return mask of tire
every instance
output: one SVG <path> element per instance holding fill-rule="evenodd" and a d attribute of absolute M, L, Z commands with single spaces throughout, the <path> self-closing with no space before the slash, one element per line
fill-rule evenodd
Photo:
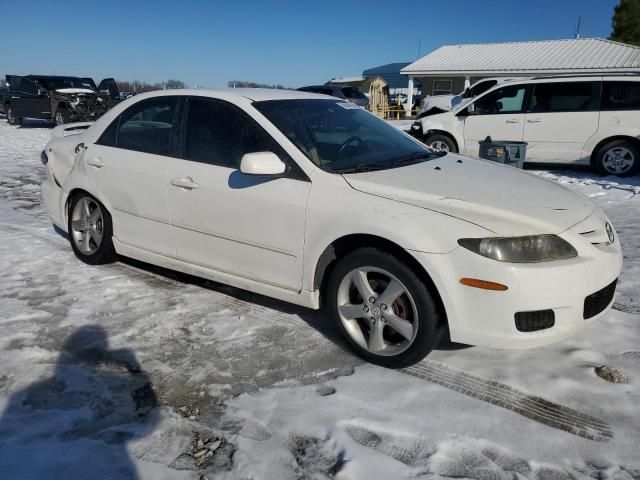
<path fill-rule="evenodd" d="M 446 324 L 439 310 L 430 287 L 406 264 L 388 252 L 375 248 L 367 247 L 356 250 L 340 260 L 330 274 L 326 291 L 327 307 L 336 324 L 353 351 L 366 361 L 389 368 L 403 368 L 420 361 L 438 345 L 446 329 Z M 371 298 L 363 298 L 362 290 L 370 294 Z M 365 278 L 367 285 L 358 280 Z"/>
<path fill-rule="evenodd" d="M 621 139 L 609 141 L 599 148 L 594 158 L 592 166 L 596 171 L 602 175 L 614 175 L 623 177 L 633 175 L 640 170 L 640 149 L 637 144 L 627 140 Z"/>
<path fill-rule="evenodd" d="M 10 104 L 5 105 L 5 109 L 7 120 L 10 125 L 13 125 L 18 126 L 22 124 L 22 118 L 20 118 L 13 116 L 12 108 Z"/>
<path fill-rule="evenodd" d="M 68 223 L 69 241 L 76 256 L 85 263 L 93 265 L 109 263 L 116 261 L 117 257 L 112 239 L 113 232 L 111 216 L 104 206 L 97 200 L 89 194 L 83 193 L 73 197 L 69 206 Z"/>
<path fill-rule="evenodd" d="M 433 134 L 425 138 L 424 143 L 428 146 L 438 151 L 444 151 L 453 153 L 457 153 L 458 150 L 454 142 L 451 138 L 446 135 L 440 134 Z"/>
<path fill-rule="evenodd" d="M 64 109 L 65 108 L 60 108 L 55 112 L 54 119 L 56 125 L 60 125 L 67 124 L 71 122 L 71 118 L 69 114 L 68 110 Z"/>

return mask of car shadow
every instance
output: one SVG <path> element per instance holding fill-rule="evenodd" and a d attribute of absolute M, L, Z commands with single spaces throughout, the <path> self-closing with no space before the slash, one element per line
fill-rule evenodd
<path fill-rule="evenodd" d="M 31 384 L 10 398 L 0 420 L 0 470 L 2 478 L 39 478 L 58 479 L 79 478 L 136 480 L 139 476 L 133 460 L 128 453 L 127 444 L 132 440 L 151 434 L 158 420 L 157 400 L 149 377 L 142 369 L 134 353 L 128 349 L 111 349 L 104 329 L 97 325 L 87 325 L 76 329 L 64 340 L 51 377 Z"/>
<path fill-rule="evenodd" d="M 119 256 L 119 260 L 123 263 L 144 271 L 185 284 L 193 285 L 230 296 L 241 301 L 251 303 L 289 315 L 295 315 L 317 331 L 347 354 L 355 357 L 331 318 L 330 314 L 323 308 L 319 310 L 314 310 L 262 295 L 191 275 L 150 264 L 126 257 Z M 461 350 L 472 346 L 451 342 L 447 331 L 436 350 Z"/>
<path fill-rule="evenodd" d="M 24 119 L 21 125 L 16 128 L 24 129 L 45 128 L 53 128 L 57 125 L 52 121 L 48 120 L 30 119 Z"/>

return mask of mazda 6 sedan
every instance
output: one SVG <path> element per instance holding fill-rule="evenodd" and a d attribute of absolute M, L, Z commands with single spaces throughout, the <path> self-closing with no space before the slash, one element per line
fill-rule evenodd
<path fill-rule="evenodd" d="M 501 348 L 534 347 L 564 338 L 603 314 L 611 305 L 622 264 L 620 244 L 608 219 L 590 200 L 563 187 L 514 168 L 450 153 L 436 152 L 359 107 L 336 98 L 298 91 L 240 89 L 229 91 L 175 90 L 148 93 L 125 100 L 94 123 L 58 126 L 42 154 L 48 176 L 41 187 L 45 205 L 55 225 L 67 232 L 73 252 L 86 264 L 113 262 L 117 254 L 209 279 L 315 309 L 324 307 L 355 352 L 370 362 L 396 368 L 416 363 L 436 347 L 445 333 L 455 342 Z"/>

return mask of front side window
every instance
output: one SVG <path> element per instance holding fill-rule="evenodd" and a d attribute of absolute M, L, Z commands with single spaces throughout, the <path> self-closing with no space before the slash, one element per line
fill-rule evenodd
<path fill-rule="evenodd" d="M 433 156 L 428 149 L 393 127 L 357 106 L 344 101 L 328 100 L 312 100 L 276 100 L 256 102 L 252 104 L 275 125 L 294 145 L 317 166 L 328 172 L 343 173 L 385 169 L 427 160 Z"/>
<path fill-rule="evenodd" d="M 343 87 L 341 90 L 345 97 L 348 98 L 366 98 L 366 96 L 356 88 L 350 87 Z"/>
<path fill-rule="evenodd" d="M 97 143 L 103 145 L 153 154 L 171 156 L 176 131 L 178 98 L 167 96 L 153 98 L 136 103 L 123 112 L 105 131 Z"/>
<path fill-rule="evenodd" d="M 184 159 L 225 167 L 237 169 L 244 154 L 258 152 L 273 152 L 285 162 L 289 159 L 274 139 L 256 122 L 240 109 L 229 103 L 221 100 L 194 97 L 189 99 L 186 127 L 184 138 L 183 155 Z"/>
<path fill-rule="evenodd" d="M 520 113 L 523 111 L 523 107 L 526 90 L 526 85 L 515 85 L 513 86 L 506 86 L 495 90 L 478 99 L 474 104 L 474 114 L 479 115 L 506 114 Z"/>
<path fill-rule="evenodd" d="M 559 112 L 568 112 L 591 111 L 598 109 L 599 94 L 600 82 L 555 82 L 534 84 L 532 94 L 530 111 L 534 113 Z"/>
<path fill-rule="evenodd" d="M 491 88 L 497 85 L 497 80 L 488 80 L 480 82 L 471 88 L 463 94 L 463 98 L 473 98 L 487 91 Z"/>
<path fill-rule="evenodd" d="M 631 82 L 627 81 L 605 81 L 603 86 L 601 110 L 640 110 L 640 81 Z"/>

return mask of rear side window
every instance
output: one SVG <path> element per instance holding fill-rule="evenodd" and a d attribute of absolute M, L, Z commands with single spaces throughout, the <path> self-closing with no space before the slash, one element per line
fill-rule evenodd
<path fill-rule="evenodd" d="M 640 110 L 640 82 L 605 81 L 603 87 L 601 110 Z"/>
<path fill-rule="evenodd" d="M 535 113 L 558 112 L 568 112 L 591 111 L 598 110 L 599 106 L 600 82 L 554 82 L 550 83 L 544 83 L 534 84 L 532 94 L 530 111 Z"/>
<path fill-rule="evenodd" d="M 221 100 L 194 97 L 189 99 L 184 145 L 184 152 L 183 157 L 188 160 L 235 169 L 239 168 L 242 156 L 247 153 L 269 151 L 277 154 L 283 161 L 287 162 L 287 155 L 272 137 L 248 115 L 237 107 Z"/>
<path fill-rule="evenodd" d="M 136 103 L 121 114 L 105 131 L 97 143 L 103 145 L 153 154 L 169 156 L 173 150 L 177 121 L 177 111 L 178 97 L 158 97 Z"/>
<path fill-rule="evenodd" d="M 39 87 L 36 83 L 26 78 L 22 78 L 17 84 L 17 88 L 13 88 L 13 83 L 12 88 L 15 92 L 30 95 L 37 95 Z"/>

